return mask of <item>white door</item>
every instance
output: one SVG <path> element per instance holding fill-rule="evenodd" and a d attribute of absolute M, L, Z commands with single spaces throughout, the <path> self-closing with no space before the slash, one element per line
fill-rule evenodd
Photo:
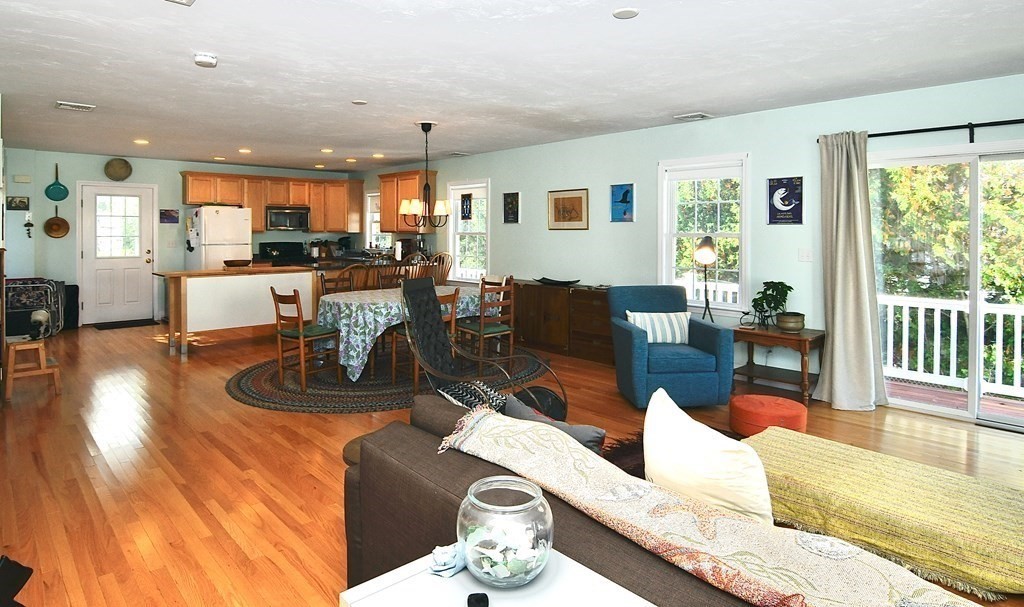
<path fill-rule="evenodd" d="M 156 188 L 149 186 L 98 185 L 82 185 L 82 212 L 81 221 L 82 265 L 81 288 L 83 324 L 153 318 L 154 202 Z"/>

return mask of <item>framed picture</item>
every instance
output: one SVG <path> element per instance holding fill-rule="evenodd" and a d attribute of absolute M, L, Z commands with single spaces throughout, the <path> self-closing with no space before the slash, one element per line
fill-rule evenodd
<path fill-rule="evenodd" d="M 548 191 L 548 230 L 565 229 L 578 229 L 587 230 L 589 225 L 588 189 L 576 189 L 572 190 Z"/>
<path fill-rule="evenodd" d="M 611 218 L 611 222 L 634 222 L 634 214 L 635 186 L 631 182 L 630 184 L 616 184 L 611 186 L 611 199 L 610 204 Z"/>
<path fill-rule="evenodd" d="M 159 223 L 164 224 L 175 224 L 179 223 L 179 210 L 175 209 L 159 209 Z"/>
<path fill-rule="evenodd" d="M 29 211 L 29 197 L 19 196 L 6 196 L 6 210 L 13 211 Z"/>
<path fill-rule="evenodd" d="M 519 223 L 520 217 L 520 192 L 503 193 L 503 213 L 504 223 L 508 224 L 511 223 L 515 224 Z"/>
<path fill-rule="evenodd" d="M 802 225 L 803 221 L 802 206 L 802 177 L 789 177 L 785 178 L 768 178 L 768 225 Z"/>
<path fill-rule="evenodd" d="M 472 220 L 472 193 L 463 193 L 460 198 L 460 220 Z"/>

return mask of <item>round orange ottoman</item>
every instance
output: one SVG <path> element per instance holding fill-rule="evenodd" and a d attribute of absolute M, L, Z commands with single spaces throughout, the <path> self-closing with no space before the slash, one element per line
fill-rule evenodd
<path fill-rule="evenodd" d="M 807 408 L 799 402 L 778 396 L 754 394 L 734 395 L 730 401 L 729 409 L 730 417 L 730 429 L 738 434 L 748 437 L 760 432 L 769 426 L 779 426 L 802 432 L 806 432 Z"/>

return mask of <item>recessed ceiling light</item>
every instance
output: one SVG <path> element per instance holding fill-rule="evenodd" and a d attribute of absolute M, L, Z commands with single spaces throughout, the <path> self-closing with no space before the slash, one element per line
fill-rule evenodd
<path fill-rule="evenodd" d="M 350 158 L 352 157 L 344 159 L 346 160 L 344 161 L 348 163 L 353 163 L 357 162 L 357 159 L 355 158 Z"/>
<path fill-rule="evenodd" d="M 239 148 L 238 151 L 240 153 L 245 154 L 249 154 L 253 151 L 251 149 L 247 148 Z"/>
<path fill-rule="evenodd" d="M 214 155 L 213 160 L 218 161 L 222 161 L 226 160 L 226 158 L 221 156 L 215 156 Z"/>
<path fill-rule="evenodd" d="M 365 100 L 357 99 L 351 101 L 351 103 L 358 106 L 366 105 L 369 103 Z"/>
<path fill-rule="evenodd" d="M 213 68 L 217 66 L 218 60 L 217 56 L 214 54 L 206 52 L 196 52 L 194 55 L 194 63 L 198 66 L 206 68 Z"/>
<path fill-rule="evenodd" d="M 139 139 L 135 139 L 134 138 L 133 143 L 140 145 L 147 145 L 150 143 L 149 140 L 140 138 Z"/>
<path fill-rule="evenodd" d="M 673 119 L 684 122 L 697 121 L 712 118 L 713 116 L 704 112 L 693 112 L 691 113 L 681 114 L 673 116 Z"/>
<path fill-rule="evenodd" d="M 322 148 L 319 150 L 323 153 L 329 154 L 334 152 L 334 150 L 330 148 Z"/>
<path fill-rule="evenodd" d="M 177 4 L 187 6 L 192 6 L 194 2 L 194 0 L 166 0 L 168 1 Z"/>
<path fill-rule="evenodd" d="M 612 14 L 616 19 L 624 20 L 631 19 L 635 17 L 639 14 L 639 10 L 635 8 L 623 7 L 625 8 L 620 8 L 613 11 Z"/>
<path fill-rule="evenodd" d="M 98 106 L 95 105 L 75 102 L 57 101 L 54 106 L 58 109 L 76 111 L 89 112 L 93 110 Z"/>
<path fill-rule="evenodd" d="M 325 165 L 323 164 L 317 164 L 313 166 L 315 167 L 313 168 L 321 169 L 325 168 Z"/>
<path fill-rule="evenodd" d="M 378 153 L 374 153 L 376 154 L 372 154 L 372 157 L 376 159 L 384 158 L 384 154 Z"/>

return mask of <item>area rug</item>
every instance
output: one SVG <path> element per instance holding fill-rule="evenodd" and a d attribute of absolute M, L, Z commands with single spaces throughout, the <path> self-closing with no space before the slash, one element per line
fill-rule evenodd
<path fill-rule="evenodd" d="M 390 358 L 385 365 L 383 357 L 377 361 L 377 376 L 371 378 L 369 368 L 354 383 L 343 374 L 340 385 L 333 373 L 323 373 L 307 376 L 307 392 L 300 391 L 298 372 L 285 371 L 283 386 L 278 380 L 276 358 L 241 370 L 227 381 L 226 391 L 232 398 L 247 405 L 272 410 L 311 413 L 355 413 L 385 411 L 412 407 L 413 401 L 413 382 L 406 372 L 392 385 L 390 373 Z M 512 375 L 516 384 L 532 381 L 545 373 L 538 361 L 530 360 Z M 509 387 L 507 379 L 488 382 L 500 390 Z M 420 392 L 430 389 L 426 379 L 421 377 Z"/>
<path fill-rule="evenodd" d="M 158 325 L 160 323 L 150 318 L 141 319 L 122 321 L 118 321 L 94 324 L 93 327 L 98 330 L 108 330 L 121 328 Z"/>

